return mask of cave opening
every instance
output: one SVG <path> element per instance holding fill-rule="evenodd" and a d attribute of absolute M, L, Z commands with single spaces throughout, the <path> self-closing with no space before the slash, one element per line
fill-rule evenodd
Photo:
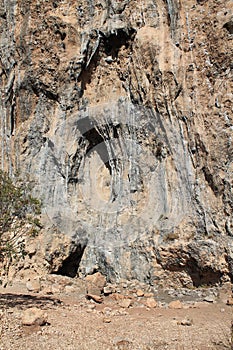
<path fill-rule="evenodd" d="M 105 36 L 103 42 L 104 40 L 104 50 L 106 55 L 108 56 L 112 56 L 113 59 L 117 59 L 119 51 L 121 47 L 125 46 L 126 49 L 128 49 L 130 45 L 130 43 L 134 38 L 136 31 L 132 28 L 127 30 L 127 31 L 123 29 L 119 29 L 113 33 L 112 32 L 109 36 Z"/>
<path fill-rule="evenodd" d="M 202 267 L 204 268 L 199 267 L 197 261 L 194 259 L 190 259 L 187 263 L 187 268 L 186 266 L 187 272 L 192 280 L 194 288 L 195 287 L 208 286 L 212 286 L 220 283 L 221 281 L 222 273 L 219 271 L 217 271 L 210 267 Z"/>
<path fill-rule="evenodd" d="M 66 276 L 73 278 L 77 276 L 78 269 L 86 246 L 84 246 L 80 244 L 77 244 L 68 256 L 62 263 L 62 264 L 56 273 L 54 274 Z"/>

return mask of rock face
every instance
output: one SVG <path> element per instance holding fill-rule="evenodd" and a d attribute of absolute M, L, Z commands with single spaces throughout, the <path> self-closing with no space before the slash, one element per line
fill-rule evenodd
<path fill-rule="evenodd" d="M 231 0 L 188 1 L 172 0 L 79 0 L 47 0 L 0 0 L 0 12 L 1 156 L 1 165 L 13 175 L 17 170 L 34 182 L 34 194 L 43 200 L 43 218 L 47 239 L 51 240 L 55 231 L 71 241 L 70 253 L 51 271 L 74 276 L 78 270 L 85 275 L 100 271 L 111 280 L 135 278 L 152 284 L 165 283 L 188 285 L 213 284 L 233 277 L 232 216 L 232 90 L 232 12 Z"/>

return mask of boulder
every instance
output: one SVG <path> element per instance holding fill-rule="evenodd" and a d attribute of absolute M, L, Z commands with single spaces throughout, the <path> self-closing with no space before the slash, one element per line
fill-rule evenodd
<path fill-rule="evenodd" d="M 48 317 L 44 310 L 39 309 L 39 308 L 34 307 L 32 308 L 26 309 L 22 314 L 22 324 L 26 326 L 30 326 L 35 325 L 42 326 L 48 323 Z"/>
<path fill-rule="evenodd" d="M 104 290 L 104 288 L 106 284 L 106 277 L 104 276 L 99 272 L 96 273 L 92 275 L 89 275 L 85 277 L 85 281 L 87 282 L 87 294 L 89 294 L 100 295 Z"/>
<path fill-rule="evenodd" d="M 132 302 L 132 300 L 127 298 L 125 299 L 123 299 L 118 302 L 119 306 L 123 308 L 129 308 L 131 306 Z"/>

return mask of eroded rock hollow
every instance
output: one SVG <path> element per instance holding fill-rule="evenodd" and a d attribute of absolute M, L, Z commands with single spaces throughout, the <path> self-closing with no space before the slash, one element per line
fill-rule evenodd
<path fill-rule="evenodd" d="M 53 266 L 52 271 L 73 276 L 77 273 L 88 274 L 101 270 L 110 280 L 130 279 L 134 278 L 152 284 L 194 285 L 213 284 L 233 279 L 232 212 L 232 103 L 233 97 L 232 66 L 232 2 L 225 0 L 200 1 L 196 0 L 45 0 L 0 0 L 0 12 L 1 156 L 1 165 L 13 176 L 17 171 L 34 183 L 34 192 L 43 202 L 43 220 L 47 237 L 43 244 L 50 244 L 55 231 L 70 239 L 71 245 L 57 265 Z M 49 266 L 53 259 L 51 250 L 45 257 Z"/>

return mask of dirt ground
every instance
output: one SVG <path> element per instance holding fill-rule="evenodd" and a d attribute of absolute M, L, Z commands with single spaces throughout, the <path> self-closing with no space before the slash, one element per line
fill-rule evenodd
<path fill-rule="evenodd" d="M 70 293 L 61 293 L 57 295 L 43 295 L 43 293 L 31 293 L 19 288 L 10 287 L 1 290 L 0 299 L 1 316 L 0 343 L 0 350 L 37 350 L 41 349 L 52 350 L 56 349 L 63 350 L 111 350 L 120 349 L 147 350 L 160 349 L 179 350 L 232 349 L 229 342 L 232 313 L 232 306 L 227 305 L 223 300 L 219 299 L 215 302 L 195 301 L 183 302 L 181 309 L 170 309 L 166 305 L 153 308 L 142 306 L 122 307 L 110 298 L 105 298 L 101 304 L 96 303 L 74 292 Z M 35 307 L 46 312 L 47 322 L 44 326 L 35 325 L 27 326 L 22 325 L 22 314 L 30 307 Z"/>

